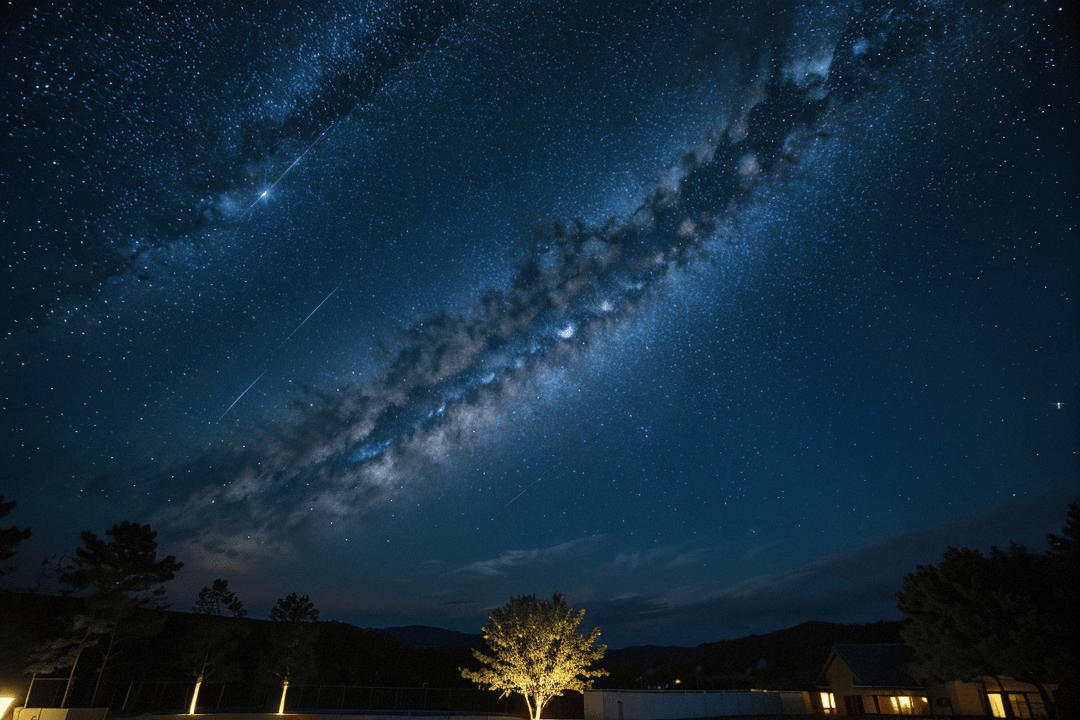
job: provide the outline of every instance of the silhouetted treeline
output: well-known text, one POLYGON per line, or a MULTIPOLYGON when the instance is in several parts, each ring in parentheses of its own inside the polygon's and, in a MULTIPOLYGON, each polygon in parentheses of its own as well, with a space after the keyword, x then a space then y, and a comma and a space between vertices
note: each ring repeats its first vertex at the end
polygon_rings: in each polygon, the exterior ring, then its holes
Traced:
MULTIPOLYGON (((202 662, 199 645, 191 639, 225 633, 237 638, 216 677, 207 677, 208 682, 226 682, 254 686, 276 682, 270 670, 278 650, 273 641, 279 628, 269 621, 238 617, 226 617, 157 610, 146 610, 159 616, 158 630, 153 636, 127 643, 106 668, 104 682, 113 684, 140 681, 194 682, 202 662)), ((320 627, 314 647, 314 671, 307 684, 395 687, 426 687, 476 689, 461 677, 458 668, 472 661, 470 646, 422 647, 400 641, 384 632, 333 621, 316 623, 320 627)), ((31 679, 25 672, 27 658, 54 635, 64 620, 80 611, 83 598, 0 591, 0 673, 9 678, 24 677, 23 692, 31 679)), ((100 650, 91 646, 79 668, 75 692, 80 693, 96 679, 100 650)), ((66 677, 66 672, 60 670, 50 676, 66 677)))
MULTIPOLYGON (((498 700, 496 693, 483 693, 461 677, 458 667, 474 666, 470 647, 482 647, 482 637, 432 628, 417 627, 377 630, 331 621, 317 623, 319 630, 314 647, 314 674, 290 695, 290 707, 393 707, 397 709, 473 709, 524 715, 517 698, 498 700)), ((786 630, 700 645, 695 648, 647 646, 609 649, 601 665, 611 674, 596 681, 596 689, 672 688, 714 690, 754 688, 794 690, 811 689, 834 643, 900 642, 899 623, 881 622, 864 626, 809 622, 786 630)), ((181 709, 199 670, 198 646, 191 641, 217 629, 238 639, 215 678, 209 676, 199 703, 211 708, 255 707, 275 700, 276 679, 269 670, 276 651, 273 623, 264 620, 148 610, 161 616, 156 635, 127 645, 111 660, 103 680, 109 691, 103 698, 118 711, 122 706, 173 705, 181 709)), ((23 677, 23 693, 31 678, 23 675, 26 657, 52 634, 59 619, 79 611, 81 598, 0 591, 0 673, 9 678, 23 677)), ((100 661, 90 647, 87 661, 78 674, 73 705, 90 692, 100 661)), ((582 717, 582 695, 571 693, 552 704, 550 717, 582 717)))

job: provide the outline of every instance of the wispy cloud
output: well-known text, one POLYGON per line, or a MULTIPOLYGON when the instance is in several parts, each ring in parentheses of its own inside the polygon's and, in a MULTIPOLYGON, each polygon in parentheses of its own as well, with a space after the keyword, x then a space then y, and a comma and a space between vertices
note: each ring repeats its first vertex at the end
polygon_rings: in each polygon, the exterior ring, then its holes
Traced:
POLYGON ((532 565, 564 560, 569 557, 587 554, 606 539, 606 535, 594 535, 570 541, 546 548, 526 550, 508 550, 494 558, 475 562, 461 568, 456 572, 466 574, 472 574, 490 577, 504 575, 512 570, 532 565))
POLYGON ((992 546, 1006 546, 1012 539, 1041 551, 1045 533, 1058 530, 1064 523, 1067 498, 1049 497, 992 509, 984 514, 957 519, 936 527, 902 532, 847 552, 830 554, 789 571, 761 574, 714 591, 694 594, 684 587, 664 594, 626 594, 588 606, 591 619, 629 638, 638 633, 647 638, 658 628, 684 628, 687 636, 716 639, 772 630, 810 620, 841 622, 870 622, 883 619, 899 619, 894 595, 901 587, 903 576, 920 566, 937 562, 949 546, 964 546, 987 550, 992 546))

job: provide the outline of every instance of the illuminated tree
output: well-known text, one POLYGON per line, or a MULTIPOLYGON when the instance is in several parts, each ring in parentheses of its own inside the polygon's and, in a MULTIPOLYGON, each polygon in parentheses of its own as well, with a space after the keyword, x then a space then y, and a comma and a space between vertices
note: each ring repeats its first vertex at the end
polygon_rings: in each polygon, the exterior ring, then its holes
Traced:
MULTIPOLYGON (((0 529, 0 563, 4 563, 14 557, 18 545, 32 535, 30 528, 20 530, 14 526, 0 529)), ((16 505, 16 501, 4 502, 4 496, 0 493, 0 518, 7 516, 16 505)), ((15 570, 10 566, 0 564, 0 578, 15 570)))
POLYGON ((922 566, 904 578, 902 591, 897 594, 899 608, 906 618, 901 628, 902 639, 915 650, 915 661, 910 669, 915 676, 927 681, 972 680, 985 676, 1006 675, 1037 686, 1049 711, 1054 712, 1044 683, 1072 684, 1075 680, 1077 624, 1073 607, 1077 593, 1077 540, 1080 527, 1080 507, 1072 504, 1064 537, 1050 536, 1051 551, 1040 556, 1014 544, 1006 552, 993 547, 989 555, 966 548, 949 548, 938 565, 922 566))
POLYGON ((185 663, 197 679, 189 707, 189 714, 195 713, 202 684, 210 677, 223 675, 229 668, 227 661, 229 654, 235 651, 241 638, 247 634, 248 627, 235 621, 245 616, 246 612, 240 599, 229 589, 227 581, 219 578, 213 581, 212 586, 203 588, 193 609, 194 614, 204 616, 183 639, 181 650, 185 663))
POLYGON ((312 650, 317 634, 317 627, 313 624, 318 620, 319 612, 306 594, 298 596, 295 592, 284 598, 280 598, 270 612, 270 616, 274 641, 279 651, 274 671, 282 680, 282 692, 279 704, 279 714, 284 712, 287 691, 291 682, 301 681, 314 671, 314 659, 312 650))
POLYGON ((485 689, 501 691, 500 698, 516 692, 524 696, 532 720, 539 720, 543 708, 551 698, 562 695, 566 689, 581 692, 592 687, 593 678, 608 675, 605 670, 590 667, 592 663, 602 659, 607 646, 592 647, 601 633, 597 627, 586 637, 580 634, 578 628, 585 614, 585 610, 575 611, 568 607, 562 594, 556 592, 551 601, 538 600, 535 595, 513 597, 506 606, 490 614, 490 624, 481 630, 490 650, 490 655, 473 649, 474 658, 487 666, 477 671, 461 669, 462 676, 475 682, 485 689))

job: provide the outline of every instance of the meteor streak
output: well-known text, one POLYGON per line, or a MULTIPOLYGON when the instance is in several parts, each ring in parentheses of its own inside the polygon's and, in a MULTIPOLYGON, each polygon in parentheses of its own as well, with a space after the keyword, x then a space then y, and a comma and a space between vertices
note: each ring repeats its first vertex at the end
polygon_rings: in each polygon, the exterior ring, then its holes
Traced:
POLYGON ((274 350, 271 355, 278 350, 308 321, 336 292, 340 288, 340 284, 331 291, 304 319, 274 350))
MULTIPOLYGON (((503 506, 504 509, 514 502, 540 482, 553 468, 549 468, 543 472, 531 483, 522 490, 503 506)), ((562 463, 559 464, 561 467, 562 463)))
MULTIPOLYGON (((274 355, 296 333, 340 288, 340 283, 319 303, 289 335, 269 354, 268 359, 274 355)), ((265 374, 268 370, 264 370, 232 403, 219 418, 217 422, 220 422, 239 401, 265 374)))
POLYGON ((265 374, 267 370, 264 370, 230 405, 223 414, 217 420, 218 424, 239 401, 265 374))

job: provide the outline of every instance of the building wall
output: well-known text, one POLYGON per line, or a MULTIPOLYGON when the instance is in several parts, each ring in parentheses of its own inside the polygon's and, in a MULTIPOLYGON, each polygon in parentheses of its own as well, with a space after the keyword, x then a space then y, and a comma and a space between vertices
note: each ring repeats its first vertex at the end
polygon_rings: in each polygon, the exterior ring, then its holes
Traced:
POLYGON ((824 674, 828 685, 836 695, 846 694, 852 689, 855 678, 853 672, 843 660, 834 655, 832 660, 826 668, 824 674))
POLYGON ((975 682, 952 681, 942 684, 932 684, 929 689, 932 706, 935 714, 944 716, 951 715, 986 715, 988 711, 984 702, 985 694, 981 683, 975 682), (941 702, 942 698, 947 699, 947 703, 941 702))

